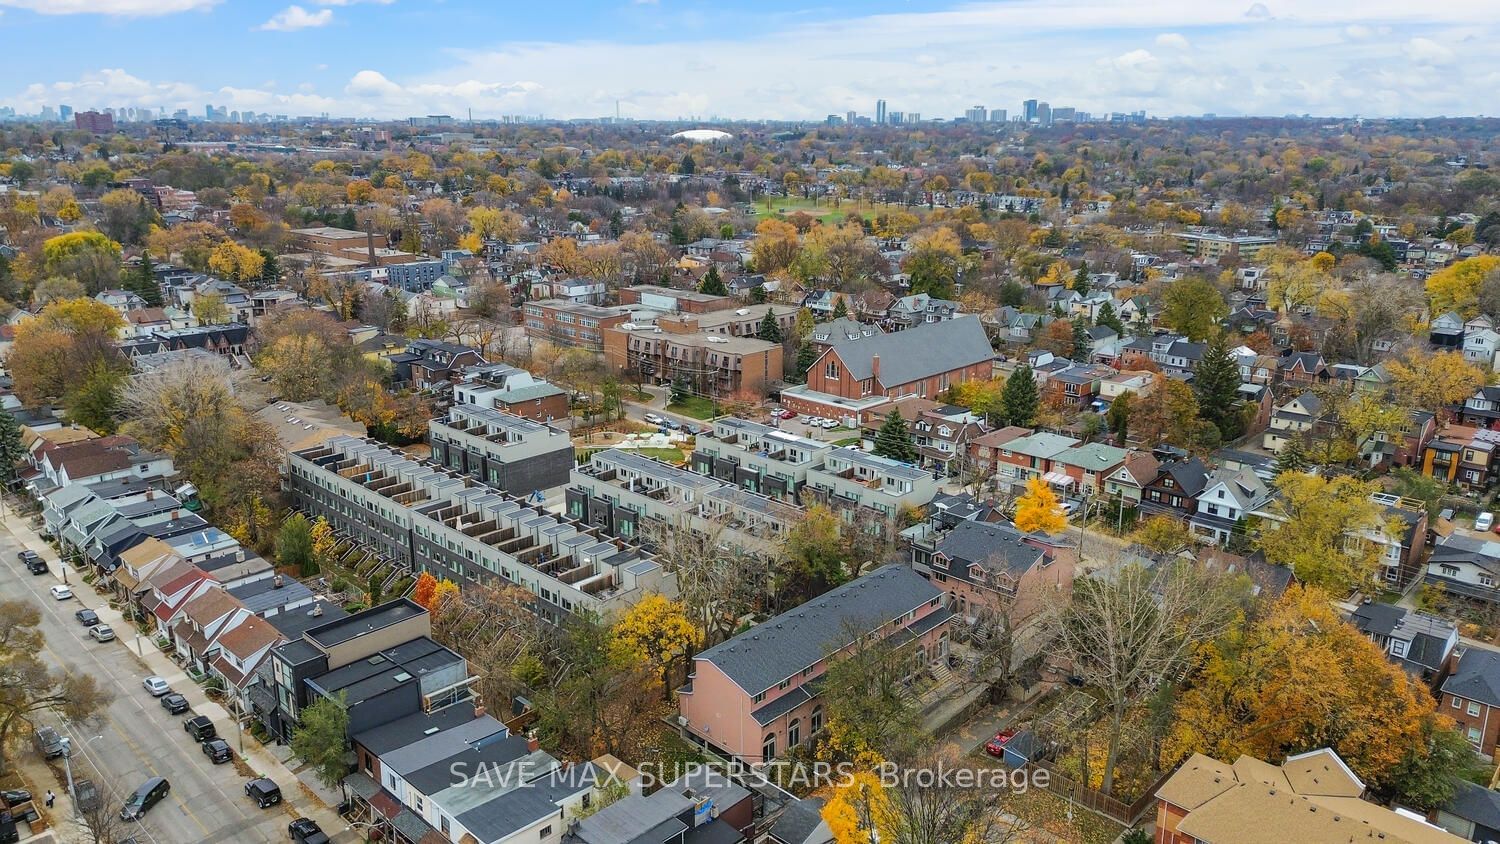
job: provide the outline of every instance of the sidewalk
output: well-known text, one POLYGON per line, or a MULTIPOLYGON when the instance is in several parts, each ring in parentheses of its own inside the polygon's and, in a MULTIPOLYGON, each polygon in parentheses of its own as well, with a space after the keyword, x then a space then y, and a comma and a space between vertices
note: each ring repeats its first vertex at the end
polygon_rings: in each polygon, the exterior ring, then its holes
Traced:
MULTIPOLYGON (((360 839, 357 832, 338 835, 347 825, 334 809, 340 799, 338 795, 325 788, 309 773, 305 778, 300 776, 254 737, 242 733, 238 721, 219 703, 209 700, 203 689, 150 640, 135 637, 136 626, 107 603, 78 574, 59 559, 53 549, 31 526, 28 519, 5 507, 3 527, 25 547, 37 552, 47 563, 53 577, 92 599, 101 621, 117 631, 119 645, 144 665, 142 676, 155 675, 164 678, 173 690, 187 698, 192 713, 210 717, 221 736, 231 743, 242 760, 258 775, 268 777, 282 787, 285 804, 294 816, 312 817, 333 840, 355 841, 360 839)), ((61 793, 53 817, 63 819, 71 817, 71 807, 63 808, 68 795, 61 793)), ((290 760, 290 751, 282 750, 290 760)))

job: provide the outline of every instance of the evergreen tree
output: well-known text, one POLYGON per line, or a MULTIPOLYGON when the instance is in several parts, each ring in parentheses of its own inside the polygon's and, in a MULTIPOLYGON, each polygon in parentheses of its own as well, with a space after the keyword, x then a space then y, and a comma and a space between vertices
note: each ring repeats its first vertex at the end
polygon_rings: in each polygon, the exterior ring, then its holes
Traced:
POLYGON ((897 409, 892 409, 878 431, 874 442, 873 453, 876 455, 907 463, 914 463, 917 458, 917 453, 905 421, 897 409))
POLYGON ((1074 360, 1082 363, 1088 361, 1092 353, 1092 342, 1088 332, 1088 326, 1083 316, 1079 315, 1072 320, 1073 334, 1073 343, 1072 356, 1074 360))
POLYGON ((1200 417, 1218 427, 1224 440, 1234 439, 1240 432, 1240 416, 1236 411, 1239 388, 1242 382, 1239 367, 1231 352, 1224 332, 1217 332, 1209 341, 1202 359, 1195 371, 1193 383, 1200 417))
POLYGON ((127 279, 126 288, 140 297, 151 307, 162 307, 163 301, 160 286, 155 276, 154 264, 148 251, 143 253, 141 263, 136 273, 127 279))
POLYGON ((696 170, 696 164, 691 153, 685 153, 680 162, 679 167, 679 172, 684 175, 693 175, 696 170))
POLYGON ((1002 392, 1000 406, 1004 424, 1025 427, 1031 425, 1040 403, 1039 391, 1033 374, 1029 366, 1024 364, 1007 379, 1002 392))
POLYGON ((1275 465, 1275 471, 1278 476, 1286 472, 1303 472, 1311 464, 1301 437, 1293 437, 1286 442, 1278 453, 1275 465))
POLYGON ((817 349, 811 342, 805 342, 798 351, 796 362, 796 373, 799 383, 805 383, 807 372, 815 362, 819 354, 817 349))
POLYGON ((263 261, 263 267, 261 276, 264 281, 271 285, 276 285, 280 283, 281 279, 281 271, 276 255, 269 250, 263 249, 259 251, 263 261))
POLYGON ((832 313, 832 319, 838 319, 849 316, 847 305, 847 299, 844 297, 838 297, 832 313))
POLYGON ((704 277, 699 287, 699 292, 709 295, 723 296, 729 293, 719 273, 716 265, 711 265, 704 277))
POLYGON ((1106 301, 1100 308, 1095 323, 1099 326, 1107 326, 1114 330, 1119 337, 1125 337, 1125 328, 1114 307, 1112 302, 1106 301))
POLYGON ((1108 428, 1114 436, 1118 446, 1124 447, 1128 436, 1129 421, 1135 394, 1129 391, 1125 391, 1114 399, 1105 415, 1105 422, 1108 428))
POLYGON ((22 459, 27 455, 22 440, 21 424, 10 412, 0 411, 0 479, 7 488, 12 488, 18 478, 22 459))
POLYGON ((1081 296, 1087 296, 1091 290, 1089 278, 1089 268, 1087 262, 1083 261, 1075 274, 1073 281, 1072 289, 1081 296))
POLYGON ((345 209, 338 218, 338 227, 356 231, 359 229, 357 220, 353 209, 345 209))
POLYGON ((768 308, 758 328, 757 337, 763 341, 780 344, 783 340, 783 335, 780 327, 775 317, 773 309, 768 308))
POLYGON ((753 304, 760 304, 767 302, 767 293, 763 285, 758 285, 750 289, 750 299, 753 304))
POLYGON ((669 404, 679 404, 687 399, 690 395, 687 382, 684 378, 680 377, 673 380, 670 387, 669 398, 669 404))

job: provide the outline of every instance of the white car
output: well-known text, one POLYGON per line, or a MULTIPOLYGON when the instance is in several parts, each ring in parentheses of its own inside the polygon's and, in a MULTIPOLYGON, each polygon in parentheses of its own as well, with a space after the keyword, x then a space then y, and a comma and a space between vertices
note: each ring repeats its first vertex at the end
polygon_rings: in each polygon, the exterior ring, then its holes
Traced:
POLYGON ((170 687, 164 679, 158 676, 150 676, 143 679, 143 687, 154 697, 160 697, 170 692, 170 687))
POLYGON ((1490 512, 1483 512, 1476 517, 1474 524, 1474 529, 1478 531, 1488 531, 1493 528, 1495 520, 1494 514, 1490 512))
POLYGON ((114 640, 116 636, 112 628, 105 624, 99 624, 92 627, 88 630, 90 637, 99 642, 105 642, 114 640))
POLYGON ((659 426, 663 424, 665 420, 662 416, 654 413, 646 413, 643 418, 646 423, 659 426))
POLYGON ((59 585, 54 585, 49 587, 49 591, 53 598, 60 601, 70 599, 74 596, 69 586, 59 585))
POLYGON ((836 420, 832 419, 826 419, 822 421, 821 426, 825 429, 831 430, 840 427, 840 423, 836 420))

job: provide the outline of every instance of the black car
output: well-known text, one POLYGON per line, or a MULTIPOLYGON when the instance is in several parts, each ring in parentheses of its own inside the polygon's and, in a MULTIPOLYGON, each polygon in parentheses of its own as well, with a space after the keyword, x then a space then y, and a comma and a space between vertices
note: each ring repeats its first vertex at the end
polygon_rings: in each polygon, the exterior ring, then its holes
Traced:
POLYGON ((322 831, 317 822, 309 818, 299 818, 294 820, 289 824, 288 829, 290 840, 296 844, 328 844, 329 840, 328 836, 322 831))
POLYGON ((172 714, 179 714, 188 710, 189 705, 186 699, 183 695, 176 693, 169 693, 160 698, 160 704, 172 714))
POLYGON ((170 783, 163 777, 151 777, 128 797, 120 813, 121 819, 127 821, 139 821, 149 809, 164 799, 170 791, 170 783))
POLYGON ((280 788, 271 780, 263 777, 248 781, 244 787, 246 795, 251 797, 260 808, 264 809, 279 804, 282 799, 280 788))
POLYGON ((0 791, 0 801, 7 808, 16 806, 31 801, 32 797, 29 791, 22 789, 9 789, 0 791))
POLYGON ((231 749, 227 742, 218 738, 212 738, 202 742, 201 747, 204 755, 208 756, 213 764, 232 761, 233 755, 231 749))
POLYGON ((31 561, 40 559, 37 553, 29 549, 21 551, 18 555, 18 558, 21 563, 28 566, 33 562, 31 561))
POLYGON ((26 564, 29 571, 32 575, 43 575, 49 573, 49 569, 45 560, 34 556, 32 559, 28 560, 26 564))
POLYGON ((75 619, 79 621, 84 627, 91 627, 100 623, 99 617, 93 609, 83 608, 75 611, 75 619))
POLYGON ((185 731, 200 743, 217 737, 216 727, 207 716, 198 715, 185 720, 183 725, 185 731))

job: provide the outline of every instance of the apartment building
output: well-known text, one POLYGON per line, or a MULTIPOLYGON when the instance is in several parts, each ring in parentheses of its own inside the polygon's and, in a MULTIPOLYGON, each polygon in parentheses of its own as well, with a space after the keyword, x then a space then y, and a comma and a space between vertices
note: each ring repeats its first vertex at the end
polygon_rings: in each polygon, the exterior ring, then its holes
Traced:
POLYGON ((712 430, 699 435, 689 464, 694 471, 788 503, 796 503, 800 489, 805 485, 809 470, 821 464, 825 455, 834 447, 829 443, 799 436, 764 424, 734 417, 724 417, 714 421, 712 430))
POLYGON ((574 461, 574 449, 569 435, 560 429, 517 416, 471 404, 455 403, 446 416, 429 421, 429 441, 433 461, 468 475, 488 485, 519 497, 567 483, 574 461))
POLYGON ((1215 261, 1225 258, 1233 258, 1243 261, 1255 261, 1262 251, 1278 242, 1275 236, 1229 235, 1205 231, 1180 232, 1175 235, 1180 250, 1189 255, 1215 261))
POLYGON ((325 516, 337 532, 392 562, 462 582, 501 582, 523 588, 535 597, 534 608, 546 620, 560 621, 570 613, 593 613, 602 617, 626 609, 650 591, 675 596, 675 580, 648 553, 614 539, 594 527, 561 518, 449 468, 414 459, 398 449, 364 439, 341 436, 317 448, 291 453, 286 483, 293 504, 311 516, 325 516))
POLYGON ((948 626, 955 615, 945 606, 941 591, 903 564, 886 565, 696 655, 687 684, 678 690, 679 722, 686 739, 753 766, 763 764, 810 742, 826 725, 817 682, 825 673, 831 659, 854 645, 856 639, 896 637, 913 644, 913 673, 947 657, 948 626))
POLYGON ((674 467, 628 450, 608 449, 594 454, 588 463, 575 468, 565 497, 567 517, 621 539, 638 540, 652 528, 708 530, 723 529, 726 538, 745 548, 769 552, 800 518, 799 508, 731 482, 674 467))
POLYGON ((533 375, 525 370, 505 364, 487 364, 463 369, 459 380, 453 387, 453 399, 455 403, 492 409, 539 422, 567 419, 569 411, 568 395, 562 389, 533 375))
POLYGON ((840 513, 845 522, 873 534, 892 533, 901 509, 923 507, 938 494, 939 482, 931 473, 900 462, 847 447, 837 447, 826 452, 822 465, 809 469, 802 503, 820 503, 840 513))
POLYGON ((528 339, 545 341, 560 346, 581 348, 603 351, 604 330, 630 322, 631 312, 626 308, 606 307, 553 298, 527 302, 523 307, 524 325, 528 339))
POLYGON ((737 336, 714 332, 680 333, 670 330, 659 318, 657 327, 632 329, 630 322, 604 330, 604 353, 607 366, 614 372, 630 373, 654 384, 684 383, 692 391, 701 395, 725 397, 744 392, 762 392, 769 383, 783 377, 783 344, 763 341, 750 336, 737 336))

